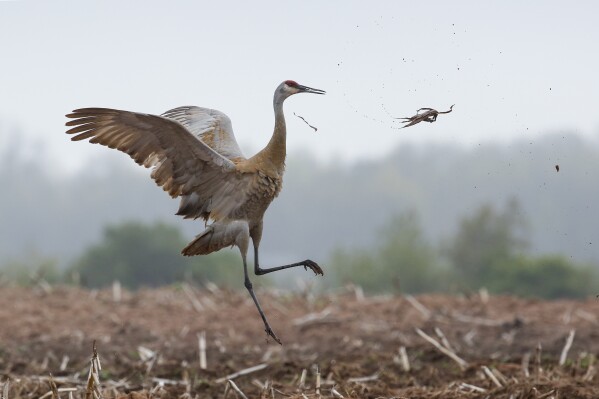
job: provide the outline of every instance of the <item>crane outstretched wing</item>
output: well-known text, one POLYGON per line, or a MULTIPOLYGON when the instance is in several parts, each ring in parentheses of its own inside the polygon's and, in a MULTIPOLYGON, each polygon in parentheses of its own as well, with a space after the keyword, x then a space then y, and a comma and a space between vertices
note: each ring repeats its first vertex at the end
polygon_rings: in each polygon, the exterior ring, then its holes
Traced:
POLYGON ((217 152, 227 158, 232 160, 245 159, 239 147, 235 137, 229 117, 220 111, 193 106, 183 106, 165 112, 162 116, 176 120, 184 126, 193 134, 217 152))
POLYGON ((65 124, 73 127, 66 133, 75 135, 70 139, 74 141, 87 139, 91 142, 117 149, 127 154, 139 164, 153 169, 151 175, 155 182, 173 197, 183 197, 177 214, 189 218, 199 218, 218 220, 227 217, 244 202, 247 188, 251 177, 237 171, 235 163, 220 154, 198 139, 185 127, 177 121, 154 115, 102 108, 86 108, 76 110, 66 116, 73 119, 65 124))

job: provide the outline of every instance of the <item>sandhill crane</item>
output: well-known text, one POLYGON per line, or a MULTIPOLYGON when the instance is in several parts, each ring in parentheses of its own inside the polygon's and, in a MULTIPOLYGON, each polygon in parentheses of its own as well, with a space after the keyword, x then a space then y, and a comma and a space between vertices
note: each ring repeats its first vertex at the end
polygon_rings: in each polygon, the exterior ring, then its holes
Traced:
POLYGON ((89 142, 104 145, 125 152, 139 164, 153 169, 151 175, 155 182, 174 198, 182 197, 177 214, 187 218, 202 218, 206 223, 213 222, 181 251, 186 256, 208 254, 230 246, 237 246, 241 254, 244 271, 244 283, 256 306, 264 324, 266 333, 281 345, 281 342, 271 328, 255 294, 249 277, 246 259, 250 237, 254 247, 254 271, 257 276, 281 270, 302 266, 313 271, 317 275, 324 275, 318 264, 310 260, 269 268, 261 268, 259 264, 259 248, 263 227, 263 216, 269 205, 281 190, 286 156, 286 127, 283 109, 284 100, 297 93, 325 94, 324 90, 314 89, 288 80, 281 83, 275 90, 273 101, 275 120, 274 133, 265 148, 252 157, 247 159, 243 156, 234 136, 230 119, 223 113, 216 110, 191 106, 175 108, 159 116, 104 108, 87 108, 75 110, 66 116, 74 119, 67 122, 66 126, 74 126, 66 132, 74 135, 71 140, 76 141, 90 138, 89 142))

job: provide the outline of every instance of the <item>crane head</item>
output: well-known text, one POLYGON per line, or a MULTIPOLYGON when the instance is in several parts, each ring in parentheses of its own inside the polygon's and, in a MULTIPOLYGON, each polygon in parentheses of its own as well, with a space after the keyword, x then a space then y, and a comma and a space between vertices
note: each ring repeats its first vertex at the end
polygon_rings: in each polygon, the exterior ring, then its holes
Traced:
POLYGON ((326 94, 326 92, 320 89, 316 89, 301 85, 296 82, 292 80, 286 80, 280 84, 275 93, 275 98, 284 99, 294 94, 301 93, 326 94))
POLYGON ((285 80, 287 81, 283 82, 287 88, 291 91, 291 94, 302 93, 324 94, 326 93, 324 90, 316 89, 301 85, 296 82, 292 80, 285 80))

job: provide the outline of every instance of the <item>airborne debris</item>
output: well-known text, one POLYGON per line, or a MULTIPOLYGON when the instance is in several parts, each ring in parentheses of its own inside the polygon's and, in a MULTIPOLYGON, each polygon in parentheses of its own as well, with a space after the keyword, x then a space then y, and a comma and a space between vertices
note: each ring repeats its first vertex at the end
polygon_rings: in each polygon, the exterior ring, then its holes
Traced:
POLYGON ((559 172, 560 168, 559 164, 556 164, 555 167, 556 171, 559 172))
POLYGON ((438 114, 446 114, 451 112, 455 104, 450 107, 449 111, 440 112, 434 109, 430 108, 421 108, 417 110, 417 114, 411 117, 397 118, 393 119, 403 119, 402 123, 408 123, 401 128, 412 126, 421 122, 427 122, 431 123, 436 121, 438 114))
POLYGON ((315 132, 319 129, 317 128, 306 121, 305 118, 299 115, 297 115, 294 111, 294 115, 304 121, 310 128, 314 129, 315 132))

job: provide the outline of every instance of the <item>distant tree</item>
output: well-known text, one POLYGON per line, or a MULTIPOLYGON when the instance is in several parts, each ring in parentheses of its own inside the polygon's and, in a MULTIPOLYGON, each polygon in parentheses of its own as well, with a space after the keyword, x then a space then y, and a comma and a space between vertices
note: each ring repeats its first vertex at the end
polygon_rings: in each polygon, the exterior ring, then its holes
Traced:
POLYGON ((548 298, 569 297, 583 297, 592 293, 598 283, 597 274, 590 265, 577 264, 559 255, 548 255, 537 257, 525 253, 528 246, 522 234, 527 222, 521 217, 522 213, 516 201, 510 201, 503 211, 499 212, 489 205, 484 205, 471 216, 463 219, 456 235, 451 240, 446 252, 453 267, 455 280, 461 288, 476 289, 483 286, 488 288, 491 292, 548 298))
POLYGON ((234 255, 226 252, 201 257, 187 258, 179 253, 187 243, 178 228, 161 223, 146 225, 136 222, 127 222, 105 228, 101 242, 87 249, 75 263, 72 270, 79 274, 81 284, 90 287, 99 287, 107 285, 118 279, 125 287, 136 288, 143 286, 153 287, 168 284, 190 278, 196 281, 210 280, 219 283, 232 282, 233 273, 240 282, 242 281, 237 269, 235 274, 232 269, 240 263, 234 255))
POLYGON ((428 243, 423 236, 417 215, 413 212, 400 215, 393 218, 381 229, 377 236, 377 245, 372 250, 356 249, 336 252, 332 258, 331 267, 341 282, 351 282, 359 285, 369 292, 385 292, 400 291, 414 293, 436 290, 440 288, 444 279, 439 277, 443 273, 438 266, 436 252, 428 243))
POLYGON ((548 255, 539 257, 533 257, 519 256, 508 261, 495 263, 490 271, 491 278, 488 282, 488 288, 493 292, 514 294, 527 297, 560 298, 566 297, 577 298, 588 296, 596 293, 599 281, 596 271, 589 265, 576 264, 561 255, 548 255))
MULTIPOLYGON (((230 288, 245 289, 243 282, 243 268, 238 250, 236 249, 223 249, 216 253, 188 258, 191 264, 190 269, 185 272, 185 279, 200 283, 210 281, 230 288)), ((262 285, 268 285, 271 280, 267 277, 262 277, 261 282, 262 285)))
POLYGON ((458 231, 450 241, 445 251, 454 270, 458 284, 466 288, 476 289, 482 286, 489 286, 490 280, 494 277, 492 271, 495 264, 505 264, 515 259, 526 249, 528 244, 522 236, 522 230, 526 223, 522 217, 519 204, 513 199, 507 205, 504 211, 499 212, 490 205, 483 205, 472 216, 464 218, 461 222, 458 231))

